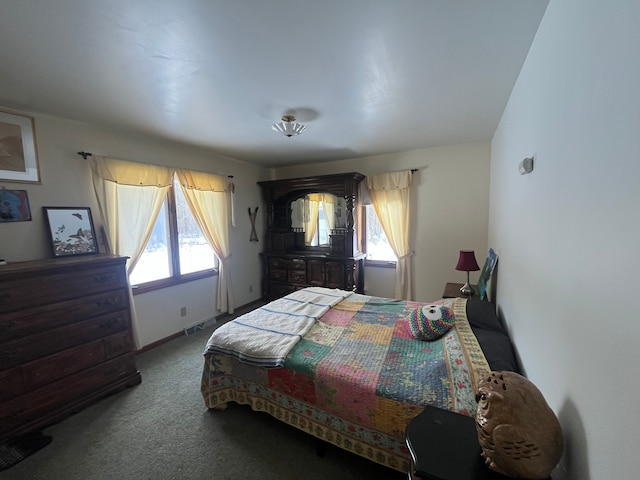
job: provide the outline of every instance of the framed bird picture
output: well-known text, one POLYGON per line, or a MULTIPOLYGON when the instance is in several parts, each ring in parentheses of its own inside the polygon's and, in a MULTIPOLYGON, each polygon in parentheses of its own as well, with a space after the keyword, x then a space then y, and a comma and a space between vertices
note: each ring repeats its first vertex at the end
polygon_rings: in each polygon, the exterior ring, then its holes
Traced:
POLYGON ((95 254, 99 253, 94 227, 91 214, 90 208, 86 207, 43 207, 43 210, 50 239, 52 251, 54 257, 95 254))

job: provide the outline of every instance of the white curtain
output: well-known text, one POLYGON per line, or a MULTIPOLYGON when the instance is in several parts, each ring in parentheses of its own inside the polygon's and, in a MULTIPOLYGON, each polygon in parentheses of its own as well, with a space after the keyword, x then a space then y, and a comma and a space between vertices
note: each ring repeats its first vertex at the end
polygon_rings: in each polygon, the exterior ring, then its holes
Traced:
MULTIPOLYGON (((96 156, 91 156, 90 163, 94 187, 106 235, 107 247, 112 254, 129 257, 126 270, 131 273, 144 250, 173 178, 173 170, 169 168, 136 163, 96 156)), ((137 320, 131 289, 129 289, 133 332, 136 348, 140 348, 137 320)))
POLYGON ((177 173, 178 179, 190 209, 208 242, 214 250, 220 262, 218 275, 217 310, 234 313, 234 305, 229 264, 229 260, 231 255, 229 241, 229 221, 227 199, 228 180, 221 176, 207 173, 178 169, 177 173))
POLYGON ((411 251, 409 246, 410 212, 410 188, 412 176, 411 171, 404 171, 375 175, 367 177, 367 185, 372 203, 385 234, 397 258, 396 274, 395 297, 409 300, 413 300, 413 290, 411 280, 411 251))
POLYGON ((322 194, 322 200, 324 215, 327 223, 327 227, 330 234, 335 228, 335 203, 336 199, 334 195, 328 194, 322 194))
POLYGON ((316 232, 319 213, 319 206, 323 196, 322 194, 308 194, 305 200, 305 220, 304 224, 305 236, 305 245, 311 245, 312 243, 316 232))

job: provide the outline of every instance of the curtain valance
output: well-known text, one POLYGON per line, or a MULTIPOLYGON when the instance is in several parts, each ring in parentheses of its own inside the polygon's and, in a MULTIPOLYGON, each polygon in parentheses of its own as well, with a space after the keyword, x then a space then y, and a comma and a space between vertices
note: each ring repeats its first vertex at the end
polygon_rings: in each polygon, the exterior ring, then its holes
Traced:
POLYGON ((166 187, 172 184, 175 169, 172 168, 108 158, 104 157, 94 156, 90 160, 90 165, 93 173, 100 178, 106 181, 117 183, 121 185, 166 187))
POLYGON ((384 190, 395 190, 409 188, 411 184, 412 174, 410 170, 394 172, 367 176, 367 183, 368 189, 377 191, 384 190))
POLYGON ((181 169, 177 169, 178 179, 183 189, 207 191, 224 192, 228 190, 229 184, 228 179, 222 176, 210 173, 181 169))
POLYGON ((166 187, 172 185, 174 173, 176 173, 183 188, 188 189, 223 192, 227 191, 229 184, 226 177, 215 174, 155 165, 97 156, 93 156, 90 160, 90 164, 93 174, 106 181, 122 185, 166 187))

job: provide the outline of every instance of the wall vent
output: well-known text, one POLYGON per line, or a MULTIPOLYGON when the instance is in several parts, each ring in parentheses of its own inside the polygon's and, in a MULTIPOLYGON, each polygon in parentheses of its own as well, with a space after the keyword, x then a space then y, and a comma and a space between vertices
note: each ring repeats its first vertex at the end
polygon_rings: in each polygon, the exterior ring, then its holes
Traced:
POLYGON ((199 331, 204 329, 217 323, 216 317, 211 318, 206 320, 185 328, 184 329, 184 333, 186 336, 191 335, 199 331))

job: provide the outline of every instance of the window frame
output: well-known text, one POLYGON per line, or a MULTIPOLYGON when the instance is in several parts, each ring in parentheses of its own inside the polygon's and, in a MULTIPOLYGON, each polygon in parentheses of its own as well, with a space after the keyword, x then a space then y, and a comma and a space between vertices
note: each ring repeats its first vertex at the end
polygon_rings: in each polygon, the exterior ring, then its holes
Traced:
MULTIPOLYGON (((170 256, 170 268, 171 276, 166 278, 159 279, 135 285, 131 285, 133 295, 144 293, 169 287, 201 279, 218 275, 218 268, 212 268, 184 274, 180 274, 180 261, 177 213, 175 193, 175 183, 169 187, 165 199, 167 211, 169 230, 169 239, 168 244, 170 256)), ((216 266, 219 261, 216 255, 216 266)))

